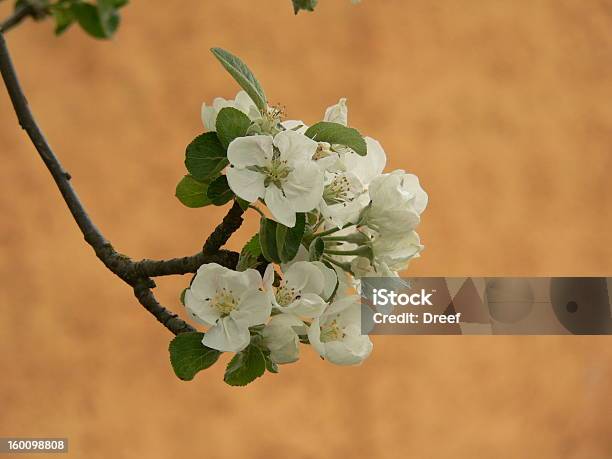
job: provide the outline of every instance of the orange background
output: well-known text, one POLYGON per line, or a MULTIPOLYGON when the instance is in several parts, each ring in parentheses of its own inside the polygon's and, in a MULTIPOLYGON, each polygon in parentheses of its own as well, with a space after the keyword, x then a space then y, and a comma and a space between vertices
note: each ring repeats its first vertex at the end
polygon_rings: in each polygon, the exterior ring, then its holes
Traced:
MULTIPOLYGON (((122 27, 113 42, 96 42, 75 28, 60 38, 53 37, 51 23, 26 23, 8 34, 9 46, 35 114, 97 224, 118 249, 134 257, 170 257, 194 253, 227 209, 187 209, 173 198, 175 184, 183 174, 184 147, 201 129, 200 102, 235 94, 237 87, 207 50, 219 45, 241 56, 256 73, 272 102, 286 105, 289 116, 313 123, 341 96, 349 97, 350 124, 383 142, 391 168, 403 168, 419 175, 432 200, 419 231, 427 249, 409 272, 422 275, 612 275, 612 192, 609 175, 612 164, 612 4, 608 1, 374 1, 322 0, 316 13, 293 16, 289 0, 245 1, 134 2, 125 9, 122 27)), ((263 458, 412 457, 466 457, 612 458, 612 349, 610 337, 374 337, 375 351, 362 367, 339 369, 322 361, 306 348, 301 361, 240 390, 222 382, 225 359, 189 384, 174 378, 166 351, 171 336, 138 305, 128 288, 103 267, 81 238, 46 170, 17 123, 3 88, 0 92, 0 361, 0 435, 69 436, 72 456, 92 458, 247 457, 263 458)), ((178 296, 189 277, 160 278, 157 294, 165 305, 180 312, 178 296)), ((228 244, 237 250, 256 229, 255 214, 228 244)))

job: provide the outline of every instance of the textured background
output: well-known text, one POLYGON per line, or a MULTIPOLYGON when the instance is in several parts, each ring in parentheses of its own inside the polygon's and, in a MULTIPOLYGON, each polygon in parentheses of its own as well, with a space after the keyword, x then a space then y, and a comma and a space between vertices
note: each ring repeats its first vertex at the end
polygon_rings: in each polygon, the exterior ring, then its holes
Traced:
MULTIPOLYGON (((207 50, 220 45, 242 56, 257 73, 272 102, 283 102, 290 116, 313 122, 340 96, 349 97, 351 124, 383 142, 391 167, 417 172, 432 200, 419 232, 428 248, 410 271, 422 275, 612 275, 612 192, 609 175, 612 164, 612 3, 608 1, 375 1, 321 0, 317 13, 293 16, 288 0, 250 2, 185 0, 171 6, 169 1, 135 1, 125 10, 123 27, 111 43, 96 42, 75 29, 58 39, 52 36, 50 24, 27 23, 7 36, 32 107, 95 220, 118 249, 136 257, 167 257, 193 253, 226 209, 193 210, 182 207, 173 196, 175 183, 182 176, 184 147, 201 129, 198 110, 202 101, 235 94, 237 88, 207 50)), ((612 346, 608 337, 374 337, 375 353, 362 367, 333 368, 306 349, 301 362, 239 390, 223 384, 221 363, 187 384, 173 376, 166 351, 170 335, 139 307, 127 287, 105 270, 83 241, 39 159, 19 128, 3 88, 0 96, 0 435, 70 436, 72 456, 92 458, 244 457, 271 458, 401 457, 468 457, 611 458, 612 346)), ((188 277, 160 280, 158 294, 166 305, 179 311, 178 292, 188 283, 188 277)), ((229 244, 236 250, 256 228, 253 216, 229 244)))

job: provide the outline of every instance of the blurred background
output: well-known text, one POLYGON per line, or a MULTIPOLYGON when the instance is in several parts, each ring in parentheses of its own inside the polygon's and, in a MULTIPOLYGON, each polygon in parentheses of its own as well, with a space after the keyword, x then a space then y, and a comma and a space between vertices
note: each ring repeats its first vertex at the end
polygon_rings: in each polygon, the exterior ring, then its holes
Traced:
MULTIPOLYGON (((232 97, 239 89, 207 50, 219 45, 242 57, 256 73, 272 102, 285 104, 289 117, 313 123, 341 96, 349 98, 349 123, 383 143, 389 166, 418 174, 431 199, 419 231, 427 249, 408 271, 416 275, 612 275, 612 150, 612 1, 491 1, 365 0, 357 6, 346 0, 321 0, 316 12, 293 15, 289 0, 134 2, 122 11, 123 23, 112 42, 95 41, 75 27, 60 38, 53 37, 51 22, 26 22, 6 36, 32 109, 94 219, 118 250, 135 257, 165 258, 195 253, 226 208, 187 209, 174 198, 174 187, 184 172, 184 147, 201 131, 200 104, 217 96, 232 97)), ((228 387, 222 381, 226 358, 188 384, 174 377, 166 352, 171 335, 138 305, 129 288, 104 268, 84 242, 43 165, 18 124, 3 86, 0 95, 0 436, 67 436, 73 457, 104 458, 204 456, 214 458, 456 457, 612 458, 612 345, 609 337, 374 337, 374 353, 361 367, 333 367, 305 348, 302 360, 241 389, 228 387)), ((188 276, 159 279, 157 293, 163 304, 181 313, 178 295, 189 281, 188 276)), ((257 216, 252 215, 228 245, 237 250, 257 229, 257 216)), ((11 10, 7 1, 0 10, 5 17, 11 10)))

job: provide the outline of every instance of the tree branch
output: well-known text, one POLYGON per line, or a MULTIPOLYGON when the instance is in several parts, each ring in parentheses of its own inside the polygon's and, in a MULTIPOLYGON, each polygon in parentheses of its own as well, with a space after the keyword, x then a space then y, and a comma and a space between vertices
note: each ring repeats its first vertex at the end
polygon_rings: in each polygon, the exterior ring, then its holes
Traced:
POLYGON ((42 6, 31 2, 26 1, 18 4, 13 12, 0 26, 0 33, 4 33, 8 31, 19 24, 28 17, 32 17, 37 20, 41 19, 47 15, 46 9, 42 6))
MULTIPOLYGON (((238 253, 219 250, 242 223, 243 211, 236 202, 221 223, 206 241, 203 251, 193 256, 160 261, 147 259, 135 262, 128 257, 117 252, 92 221, 70 182, 71 176, 64 169, 45 138, 35 120, 19 82, 3 34, 0 32, 0 71, 21 127, 25 130, 53 178, 66 204, 86 241, 94 250, 96 255, 108 269, 132 287, 139 302, 167 328, 175 334, 195 330, 175 314, 164 308, 156 299, 151 289, 156 286, 151 277, 195 272, 203 263, 215 262, 234 269, 238 260, 238 253)), ((15 12, 14 18, 10 19, 9 28, 24 18, 28 14, 15 12)), ((6 21, 2 27, 6 30, 6 21)))
POLYGON ((223 219, 221 223, 215 229, 208 238, 205 243, 202 251, 207 254, 214 253, 227 242, 230 237, 241 225, 243 221, 242 215, 246 211, 242 209, 237 200, 235 200, 227 215, 223 219))

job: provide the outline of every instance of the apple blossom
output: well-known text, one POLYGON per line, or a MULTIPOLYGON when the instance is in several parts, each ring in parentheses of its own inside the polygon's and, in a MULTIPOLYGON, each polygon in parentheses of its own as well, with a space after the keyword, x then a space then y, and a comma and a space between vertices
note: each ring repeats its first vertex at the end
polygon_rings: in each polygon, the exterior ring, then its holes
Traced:
POLYGON ((295 316, 290 314, 281 314, 273 316, 263 330, 262 334, 265 346, 270 350, 270 357, 273 362, 279 364, 285 364, 297 361, 299 357, 299 344, 300 342, 298 334, 307 334, 307 326, 299 319, 295 316))
POLYGON ((279 287, 272 287, 273 271, 269 265, 264 276, 264 289, 271 293, 272 303, 275 309, 280 312, 302 318, 309 319, 319 316, 327 306, 327 302, 336 288, 337 278, 335 271, 329 268, 320 262, 299 261, 283 266, 283 274, 279 287))
POLYGON ((324 312, 320 317, 314 319, 308 330, 308 335, 310 343, 323 358, 337 365, 353 365, 361 363, 371 352, 373 346, 368 336, 361 334, 361 311, 360 298, 356 296, 347 296, 335 300, 324 312))
POLYGON ((267 135, 256 135, 238 138, 232 141, 228 148, 228 158, 231 164, 226 173, 230 188, 239 197, 251 203, 262 198, 272 214, 277 221, 289 227, 295 226, 296 213, 310 211, 318 205, 323 193, 323 177, 319 169, 311 159, 317 147, 317 143, 302 134, 289 130, 281 132, 274 137, 267 135))
POLYGON ((260 274, 251 268, 243 272, 234 271, 214 263, 201 265, 191 285, 185 292, 185 306, 192 318, 198 322, 211 327, 204 336, 202 342, 205 346, 222 351, 238 352, 245 348, 250 342, 250 336, 249 327, 265 323, 270 315, 272 306, 268 295, 262 291, 262 279, 260 274))
POLYGON ((396 234, 400 232, 406 232, 415 228, 420 221, 420 215, 427 206, 428 196, 421 187, 418 179, 415 175, 406 173, 402 170, 396 170, 391 173, 381 175, 373 179, 369 186, 369 192, 371 203, 362 219, 364 224, 380 233, 396 234))

